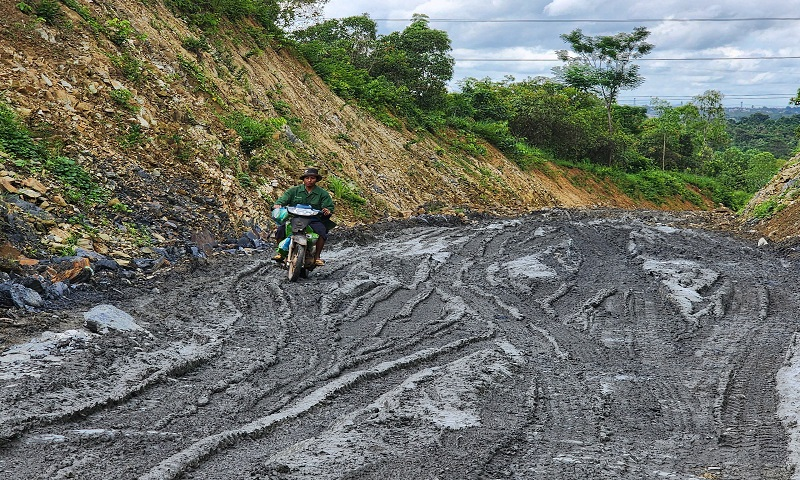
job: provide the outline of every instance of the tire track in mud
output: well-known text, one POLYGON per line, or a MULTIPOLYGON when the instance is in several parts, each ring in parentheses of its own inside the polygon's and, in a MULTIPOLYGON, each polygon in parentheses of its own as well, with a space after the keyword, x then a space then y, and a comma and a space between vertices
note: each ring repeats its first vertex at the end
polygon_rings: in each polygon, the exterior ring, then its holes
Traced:
POLYGON ((345 389, 351 388, 361 382, 382 376, 396 369, 414 365, 449 351, 459 349, 470 343, 488 338, 488 336, 462 340, 439 349, 429 349, 418 352, 414 355, 379 364, 370 370, 357 371, 342 375, 337 380, 324 385, 287 409, 257 420, 238 429, 226 431, 207 437, 163 461, 148 473, 139 478, 143 480, 151 480, 175 478, 186 470, 220 449, 233 444, 243 438, 252 439, 263 435, 279 423, 300 416, 345 389))
MULTIPOLYGON (((232 468, 239 478, 429 478, 454 479, 511 478, 746 478, 789 479, 787 439, 776 414, 775 376, 795 330, 787 319, 798 307, 797 285, 790 283, 791 266, 738 240, 667 226, 664 214, 560 212, 551 210, 519 219, 487 220, 463 227, 450 224, 391 228, 360 245, 331 242, 326 265, 296 283, 284 283, 285 272, 269 261, 243 257, 225 259, 190 278, 165 285, 161 292, 127 304, 128 310, 156 336, 149 346, 139 341, 140 356, 169 350, 171 342, 215 346, 215 350, 187 368, 173 370, 111 405, 46 422, 41 419, 50 413, 35 389, 15 397, 17 411, 41 405, 32 422, 0 448, 0 472, 33 478, 230 478, 232 468), (780 296, 761 285, 780 285, 780 296)), ((95 375, 83 391, 100 391, 95 375)))
MULTIPOLYGON (((68 407, 52 410, 46 413, 36 412, 37 405, 26 405, 27 411, 25 416, 3 417, 0 441, 6 441, 35 426, 49 424, 91 414, 118 405, 153 386, 164 382, 167 378, 190 371, 220 355, 222 347, 222 340, 218 332, 203 331, 185 340, 175 342, 164 349, 141 353, 109 373, 117 375, 108 386, 103 388, 96 384, 91 391, 80 390, 63 392, 63 396, 73 396, 75 399, 65 398, 61 400, 68 407)), ((239 312, 229 305, 229 312, 226 316, 218 304, 214 309, 215 315, 222 318, 221 325, 223 329, 234 322, 239 318, 239 312)), ((104 379, 100 379, 101 384, 107 383, 104 379)))
POLYGON ((776 444, 773 439, 788 435, 778 417, 779 403, 776 374, 791 343, 791 321, 775 321, 770 318, 770 299, 769 290, 762 286, 735 296, 729 307, 734 318, 744 321, 755 319, 747 332, 737 341, 746 347, 731 356, 729 369, 721 384, 721 390, 716 412, 719 444, 737 451, 748 450, 758 452, 755 464, 764 472, 771 472, 784 466, 788 442, 776 444))
MULTIPOLYGON (((376 304, 389 298, 392 294, 400 289, 400 282, 391 278, 387 280, 370 280, 362 282, 352 282, 347 286, 335 289, 336 293, 321 301, 320 321, 328 325, 334 325, 338 330, 350 323, 356 322, 374 309, 376 304), (338 304, 342 312, 336 312, 332 306, 338 304), (340 301, 339 297, 350 299, 347 303, 340 301)), ((390 351, 397 352, 415 346, 425 338, 435 338, 464 317, 467 313, 462 302, 453 301, 457 298, 448 298, 448 307, 443 310, 439 318, 428 319, 422 326, 416 327, 422 331, 410 336, 410 340, 393 345, 390 351)), ((326 371, 332 372, 331 376, 339 374, 343 368, 351 368, 358 364, 377 356, 373 350, 355 350, 359 343, 347 347, 341 355, 350 360, 337 360, 338 365, 329 365, 326 371)), ((218 449, 221 444, 226 444, 238 436, 235 432, 221 437, 212 436, 205 440, 213 445, 212 451, 218 449), (220 439, 220 444, 216 444, 216 439, 220 439)), ((203 444, 184 454, 188 459, 188 464, 195 463, 198 449, 202 458, 207 454, 207 445, 203 444)), ((412 312, 419 303, 415 298, 405 310, 412 312)), ((254 435, 253 431, 247 431, 247 437, 251 439, 254 435)), ((164 474, 157 469, 153 474, 157 477, 164 474)), ((420 278, 419 269, 416 269, 414 279, 420 278)), ((430 293, 418 298, 423 301, 429 297, 430 293)), ((338 376, 331 382, 336 382, 342 376, 338 376)), ((452 347, 445 346, 444 352, 452 347)), ((458 340, 459 345, 465 340, 458 340)), ((177 472, 181 471, 182 467, 178 467, 177 472)), ((333 362, 335 357, 330 357, 333 362)))

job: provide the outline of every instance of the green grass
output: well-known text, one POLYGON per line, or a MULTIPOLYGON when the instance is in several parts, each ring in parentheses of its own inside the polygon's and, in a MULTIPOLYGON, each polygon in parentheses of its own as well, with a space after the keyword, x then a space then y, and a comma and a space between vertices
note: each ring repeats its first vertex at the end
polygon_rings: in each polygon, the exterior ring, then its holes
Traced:
POLYGON ((105 201, 109 196, 109 192, 97 184, 88 173, 75 161, 66 157, 59 156, 46 160, 44 167, 49 172, 61 181, 65 186, 67 195, 71 200, 87 203, 96 204, 105 201))
POLYGON ((362 197, 357 193, 356 188, 352 183, 334 175, 330 175, 327 180, 327 183, 331 191, 335 197, 343 200, 348 203, 353 207, 365 205, 366 203, 366 199, 362 197))
POLYGON ((755 206, 753 210, 753 216, 757 218, 768 218, 784 209, 786 205, 780 202, 776 199, 772 198, 755 206))

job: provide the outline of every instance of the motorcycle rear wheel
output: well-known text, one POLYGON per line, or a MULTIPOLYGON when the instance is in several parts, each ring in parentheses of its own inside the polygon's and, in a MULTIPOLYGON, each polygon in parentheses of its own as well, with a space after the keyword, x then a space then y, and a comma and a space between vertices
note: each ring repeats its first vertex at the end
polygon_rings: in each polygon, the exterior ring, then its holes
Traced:
POLYGON ((289 281, 296 281, 301 276, 304 269, 303 265, 305 254, 306 246, 295 243, 291 243, 286 261, 288 268, 288 277, 289 281))

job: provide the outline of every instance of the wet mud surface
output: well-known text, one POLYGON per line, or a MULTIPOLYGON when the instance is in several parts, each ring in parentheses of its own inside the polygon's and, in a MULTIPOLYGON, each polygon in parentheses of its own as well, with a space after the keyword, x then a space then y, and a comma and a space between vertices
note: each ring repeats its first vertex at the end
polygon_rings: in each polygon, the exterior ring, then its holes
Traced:
POLYGON ((487 219, 464 225, 441 221, 337 236, 323 255, 329 263, 294 284, 285 282, 285 273, 265 256, 219 256, 190 275, 167 276, 148 289, 130 289, 107 302, 130 314, 142 330, 77 335, 26 361, 0 363, 0 478, 55 479, 219 479, 242 478, 283 479, 636 479, 649 478, 792 479, 796 453, 792 373, 782 369, 793 363, 799 306, 798 263, 773 249, 717 232, 675 227, 670 215, 639 212, 605 214, 551 211, 516 219, 487 219))

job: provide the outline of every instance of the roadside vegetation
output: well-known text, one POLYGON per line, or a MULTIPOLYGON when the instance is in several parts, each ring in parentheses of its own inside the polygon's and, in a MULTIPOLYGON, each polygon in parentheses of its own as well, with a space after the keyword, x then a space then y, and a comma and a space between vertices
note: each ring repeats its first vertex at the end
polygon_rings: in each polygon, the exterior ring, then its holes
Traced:
POLYGON ((19 120, 14 112, 0 96, 0 159, 3 166, 6 161, 23 171, 33 174, 40 173, 50 177, 57 183, 61 185, 63 193, 71 200, 85 206, 95 206, 108 199, 109 193, 96 183, 85 169, 74 160, 59 154, 57 145, 49 145, 45 142, 35 139, 35 134, 24 124, 19 120))
POLYGON ((798 152, 799 116, 771 119, 762 114, 738 119, 727 119, 722 105, 723 93, 713 90, 700 93, 690 102, 679 107, 655 98, 650 106, 633 107, 616 104, 617 93, 643 83, 634 61, 650 52, 653 46, 645 42, 649 32, 642 27, 612 36, 588 37, 577 30, 561 36, 571 49, 557 52, 565 66, 554 69, 554 76, 517 80, 510 76, 501 81, 471 78, 459 80, 459 92, 448 92, 446 86, 452 79, 452 60, 447 32, 431 29, 425 15, 416 15, 403 31, 378 36, 376 25, 367 15, 328 20, 292 34, 297 49, 338 95, 363 107, 394 128, 424 130, 441 137, 462 139, 457 146, 470 155, 482 155, 482 141, 494 145, 524 169, 545 168, 547 162, 579 169, 603 181, 611 181, 632 197, 660 204, 676 196, 701 206, 702 196, 739 211, 759 188, 769 181, 791 155, 798 152), (445 136, 447 130, 456 130, 456 135, 445 136))
MULTIPOLYGON (((443 148, 466 158, 484 156, 490 143, 523 168, 552 172, 551 164, 565 166, 603 182, 612 182, 633 198, 661 204, 676 196, 701 207, 705 198, 739 211, 797 150, 800 116, 773 118, 761 114, 735 119, 726 117, 722 93, 712 90, 700 93, 689 103, 677 106, 655 98, 649 106, 626 106, 616 103, 619 92, 643 84, 635 61, 650 53, 649 32, 643 27, 609 36, 590 37, 577 30, 561 35, 567 49, 556 52, 564 66, 553 69, 553 76, 518 80, 510 76, 500 81, 472 78, 458 80, 458 91, 449 91, 454 65, 448 33, 431 28, 427 16, 416 14, 404 29, 384 35, 377 34, 377 24, 367 15, 321 21, 299 31, 286 28, 301 19, 318 19, 324 0, 159 0, 189 24, 197 34, 184 40, 184 46, 192 52, 209 52, 226 66, 233 81, 241 81, 242 71, 230 62, 217 39, 226 35, 226 25, 237 24, 254 46, 248 55, 256 55, 268 48, 290 48, 308 62, 337 95, 365 110, 390 128, 435 136, 443 148)), ((303 133, 298 120, 290 116, 291 107, 278 100, 273 103, 278 119, 251 118, 225 103, 198 63, 181 56, 182 72, 223 109, 222 122, 239 133, 248 165, 235 168, 243 186, 256 184, 250 176, 264 160, 255 150, 272 146, 272 134, 286 122, 293 131, 303 133)), ((96 34, 106 35, 123 53, 108 54, 129 80, 137 82, 143 79, 143 65, 128 51, 135 40, 144 40, 125 18, 99 19, 74 0, 21 0, 16 8, 49 24, 63 23, 62 4, 84 18, 96 34)), ((129 111, 137 108, 128 90, 113 91, 112 101, 129 111)), ((21 152, 12 151, 19 138, 4 138, 5 151, 20 161, 31 161, 21 152)), ((139 137, 124 138, 126 143, 137 144, 139 137)), ((59 161, 57 171, 64 171, 68 162, 59 161)), ((339 187, 352 186, 346 178, 339 187)), ((73 176, 66 179, 81 183, 73 176)))

